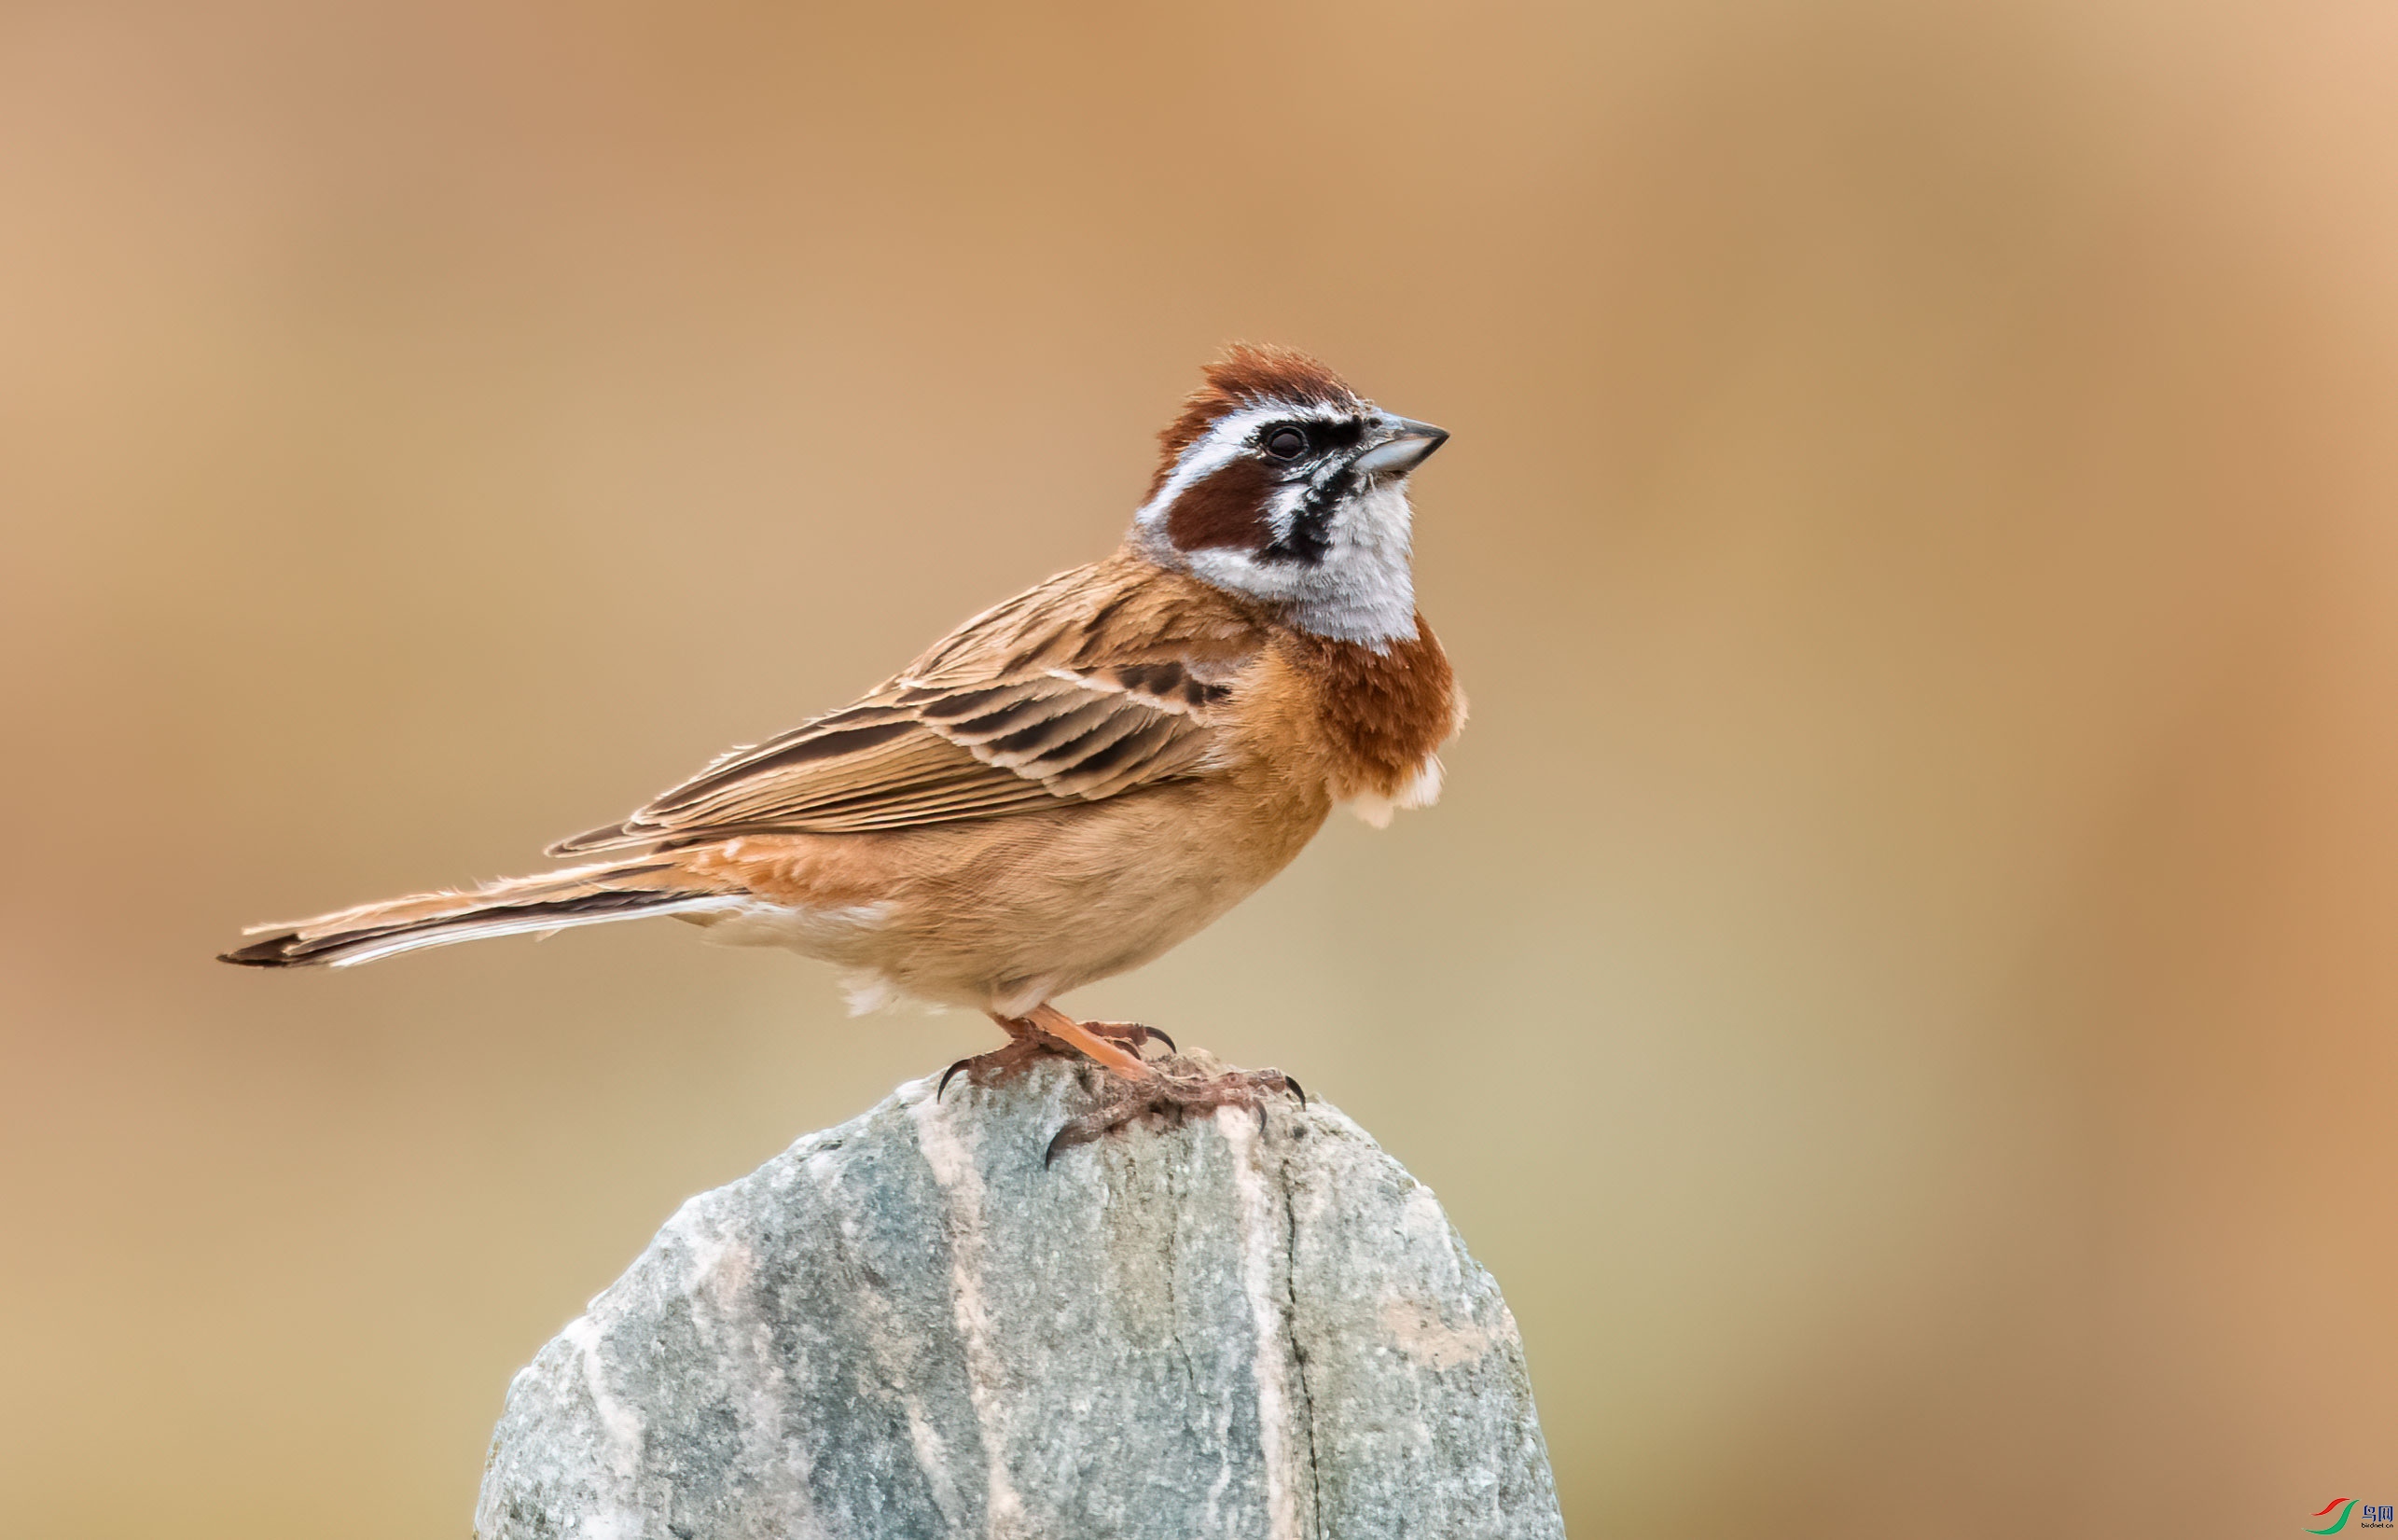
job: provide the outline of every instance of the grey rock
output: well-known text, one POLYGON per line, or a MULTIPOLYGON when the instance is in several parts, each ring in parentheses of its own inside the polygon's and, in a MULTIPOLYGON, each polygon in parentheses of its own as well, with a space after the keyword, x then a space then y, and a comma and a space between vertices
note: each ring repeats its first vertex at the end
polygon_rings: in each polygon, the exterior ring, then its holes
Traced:
POLYGON ((1079 1068, 1057 1061, 995 1090, 915 1081, 858 1119, 803 1140, 748 1177, 686 1202, 632 1267, 515 1379, 494 1436, 476 1519, 482 1540, 797 1540, 975 1535, 1005 1540, 1562 1536, 1517 1326, 1492 1280, 1468 1255, 1430 1192, 1329 1105, 1271 1105, 1263 1133, 1254 1114, 1227 1110, 1170 1129, 1132 1128, 1043 1161, 1050 1133, 1089 1098, 1079 1068))

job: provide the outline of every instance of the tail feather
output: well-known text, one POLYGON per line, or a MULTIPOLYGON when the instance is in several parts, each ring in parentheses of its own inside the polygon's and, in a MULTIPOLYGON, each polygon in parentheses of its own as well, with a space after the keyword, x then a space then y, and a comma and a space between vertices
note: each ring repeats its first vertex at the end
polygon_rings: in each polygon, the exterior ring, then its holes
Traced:
POLYGON ((305 921, 251 927, 246 933, 262 938, 220 956, 222 962, 252 966, 352 965, 411 950, 494 936, 537 933, 645 916, 723 911, 744 902, 738 895, 695 893, 666 866, 584 867, 494 883, 479 890, 429 894, 354 907, 305 921))

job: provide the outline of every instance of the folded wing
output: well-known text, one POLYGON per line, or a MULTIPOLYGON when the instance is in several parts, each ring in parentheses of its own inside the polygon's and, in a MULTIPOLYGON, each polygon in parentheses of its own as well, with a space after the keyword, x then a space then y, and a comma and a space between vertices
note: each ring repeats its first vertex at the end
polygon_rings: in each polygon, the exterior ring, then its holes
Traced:
POLYGON ((754 832, 860 832, 989 816, 1107 798, 1196 772, 1214 748, 1240 674, 1257 651, 1254 629, 1214 592, 1121 557, 1064 574, 966 623, 901 674, 854 704, 755 746, 733 751, 623 821, 551 846, 551 854, 686 846, 754 832))

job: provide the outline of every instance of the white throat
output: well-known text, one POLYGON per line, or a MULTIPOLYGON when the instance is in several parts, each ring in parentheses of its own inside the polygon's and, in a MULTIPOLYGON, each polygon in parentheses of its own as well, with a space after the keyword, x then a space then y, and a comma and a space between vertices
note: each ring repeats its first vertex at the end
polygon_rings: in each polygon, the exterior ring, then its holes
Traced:
POLYGON ((1244 550, 1227 548, 1170 553, 1174 562, 1211 585, 1282 606, 1289 623, 1312 634, 1382 649, 1392 643, 1415 639, 1418 633, 1411 566, 1411 512, 1403 482, 1375 485, 1343 506, 1332 527, 1332 549, 1317 563, 1262 560, 1244 550))

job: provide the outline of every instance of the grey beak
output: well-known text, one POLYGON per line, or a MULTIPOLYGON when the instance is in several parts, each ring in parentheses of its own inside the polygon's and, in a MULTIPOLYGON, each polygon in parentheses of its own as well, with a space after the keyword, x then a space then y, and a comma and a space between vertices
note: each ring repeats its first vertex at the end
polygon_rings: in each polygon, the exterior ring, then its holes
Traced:
POLYGON ((1366 475, 1405 475, 1435 451, 1449 437, 1448 431, 1421 422, 1396 417, 1385 417, 1384 423, 1393 436, 1358 458, 1353 468, 1366 475))

